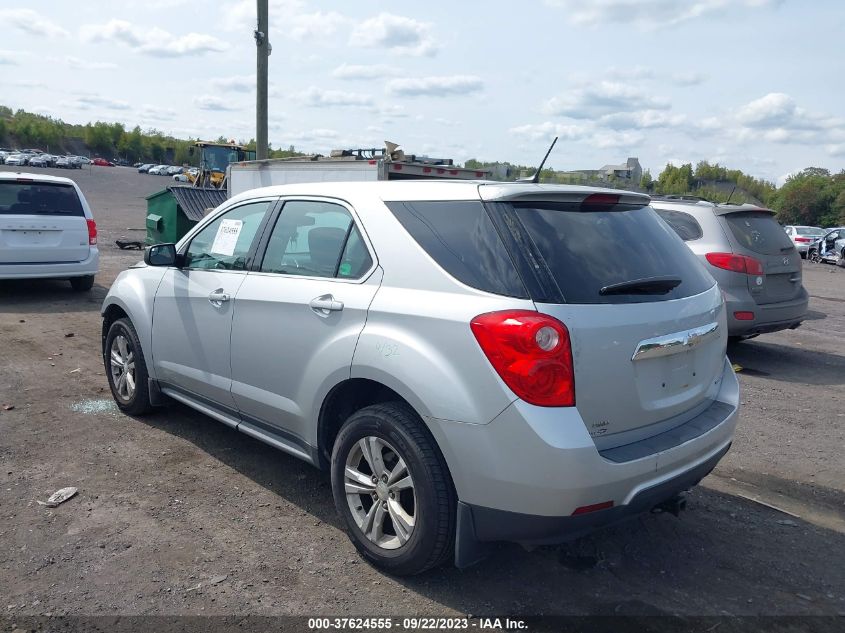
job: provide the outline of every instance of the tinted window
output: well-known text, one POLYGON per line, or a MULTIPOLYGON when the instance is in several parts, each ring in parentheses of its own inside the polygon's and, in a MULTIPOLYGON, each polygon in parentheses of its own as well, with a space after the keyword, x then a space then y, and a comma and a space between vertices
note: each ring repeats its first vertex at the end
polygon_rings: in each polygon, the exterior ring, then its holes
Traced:
POLYGON ((347 208, 337 204, 317 201, 291 201, 286 202, 271 234, 260 271, 280 274, 322 277, 358 278, 371 268, 372 260, 347 208))
POLYGON ((257 232, 271 203, 264 201, 238 206, 219 217, 202 229, 192 240, 186 252, 185 268, 196 269, 246 270, 248 255, 257 232))
POLYGON ((684 241, 688 241, 700 239, 703 235, 703 231, 694 217, 687 213, 679 211, 662 209, 654 209, 657 213, 684 241))
POLYGON ((502 242, 481 202, 471 201, 444 202, 388 202, 387 206, 412 237, 445 271, 464 284, 487 292, 515 297, 527 298, 527 293, 502 242))
POLYGON ((513 208, 550 271, 567 303, 627 303, 671 300, 699 294, 712 286, 714 281, 676 234, 650 207, 615 207, 611 210, 582 211, 580 205, 564 203, 514 203, 513 208), (599 294, 602 288, 635 280, 664 276, 678 278, 682 282, 664 294, 599 294))
POLYGON ((71 185, 65 184, 41 183, 22 183, 14 181, 0 181, 0 214, 51 215, 76 216, 83 216, 84 212, 75 188, 71 185))
POLYGON ((824 234, 824 230, 811 227, 796 227, 796 231, 798 235, 805 236, 810 236, 819 237, 824 234))
POLYGON ((780 254, 783 250, 793 248, 792 242, 775 220, 772 214, 761 212, 739 212, 724 216, 731 231, 738 243, 745 248, 761 254, 773 255, 780 254))

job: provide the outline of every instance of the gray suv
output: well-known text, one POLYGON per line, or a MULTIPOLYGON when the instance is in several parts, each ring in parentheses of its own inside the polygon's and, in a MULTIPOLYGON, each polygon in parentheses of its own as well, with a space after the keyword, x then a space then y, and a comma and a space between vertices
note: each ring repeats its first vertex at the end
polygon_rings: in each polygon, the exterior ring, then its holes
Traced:
POLYGON ((764 333, 797 328, 806 317, 809 296, 802 284, 802 259, 792 241, 775 219, 774 211, 753 205, 716 204, 702 200, 666 197, 652 199, 651 206, 678 234, 707 267, 722 289, 727 307, 728 332, 733 340, 742 340, 764 333))
POLYGON ((404 181, 397 182, 296 184, 252 190, 228 200, 177 243, 149 247, 143 263, 119 274, 103 304, 102 350, 110 388, 120 409, 138 416, 171 398, 331 473, 334 500, 355 546, 367 560, 395 574, 415 574, 448 560, 462 567, 480 558, 489 542, 555 543, 667 503, 677 510, 684 502, 678 495, 709 473, 731 445, 738 414, 738 383, 726 359, 727 323, 722 295, 711 276, 640 194, 578 187, 466 182, 404 181))

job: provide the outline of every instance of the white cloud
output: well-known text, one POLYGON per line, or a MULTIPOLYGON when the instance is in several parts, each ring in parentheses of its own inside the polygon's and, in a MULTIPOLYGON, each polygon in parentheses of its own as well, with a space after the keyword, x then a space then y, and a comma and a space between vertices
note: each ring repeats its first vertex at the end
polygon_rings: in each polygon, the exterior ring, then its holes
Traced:
POLYGON ((470 94, 482 90, 484 85, 480 77, 469 75, 455 75, 453 76, 432 76, 428 77, 395 79, 388 82, 386 88, 389 93, 402 96, 431 96, 440 97, 470 94))
POLYGON ((590 135, 591 131, 588 126, 580 125, 566 125, 558 123, 549 122, 545 122, 540 124, 529 124, 513 127, 508 131, 513 135, 525 138, 529 140, 535 141, 543 139, 550 139, 556 136, 563 140, 568 140, 572 141, 585 139, 590 135))
POLYGON ((221 98, 211 95, 199 95, 193 99, 194 104, 200 109, 214 111, 231 111, 240 110, 241 108, 221 98))
POLYGON ((0 65, 19 65, 19 59, 24 55, 20 52, 16 51, 0 50, 0 65))
POLYGON ((121 100, 117 100, 97 95, 84 95, 78 97, 72 101, 62 103, 76 108, 86 110, 98 108, 113 110, 129 110, 131 106, 128 102, 121 100))
POLYGON ((23 9, 0 9, 0 23, 15 27, 31 35, 47 37, 67 37, 69 34, 67 30, 55 23, 45 18, 35 11, 31 9, 21 8, 23 9))
POLYGON ((219 91, 230 92, 242 92, 255 91, 257 82, 256 75, 241 75, 225 77, 220 77, 212 79, 210 83, 212 87, 219 91))
POLYGON ((708 77, 709 76, 704 73, 693 71, 688 71, 681 73, 673 73, 671 76, 671 81, 679 86, 692 86, 699 85, 707 81, 708 77))
POLYGON ((71 68, 85 70, 102 70, 115 69, 118 67, 116 63, 84 60, 73 56, 66 56, 59 58, 51 58, 54 60, 64 64, 71 68))
POLYGON ((762 97, 740 107, 737 112, 737 118, 739 122, 749 127, 767 127, 787 123, 794 119, 797 109, 795 102, 790 96, 784 93, 770 93, 762 97))
POLYGON ((437 44, 431 34, 431 24, 406 17, 383 12, 378 15, 363 21, 353 30, 350 40, 350 45, 374 48, 384 48, 396 53, 414 56, 430 56, 437 53, 437 44))
POLYGON ((317 107, 371 107, 374 103, 372 95, 334 90, 324 90, 313 86, 300 93, 299 97, 305 105, 317 107))
POLYGON ((563 9, 564 14, 570 22, 577 25, 594 26, 603 26, 609 24, 632 24, 642 28, 650 29, 671 26, 705 17, 724 15, 735 15, 739 9, 759 9, 779 6, 783 0, 691 0, 687 1, 673 0, 591 0, 587 2, 580 0, 547 0, 545 4, 563 9))
POLYGON ((377 79, 396 75, 400 72, 397 68, 383 64, 367 65, 355 65, 343 63, 333 70, 331 74, 333 78, 348 80, 358 80, 377 79))
POLYGON ((600 131, 595 134, 590 142, 599 148, 606 149, 633 149, 642 145, 646 139, 645 135, 639 132, 634 131, 614 132, 600 131))
POLYGON ((10 82, 12 83, 10 84, 16 87, 29 88, 42 88, 47 87, 45 83, 41 81, 30 79, 23 79, 10 82))
POLYGON ((288 16, 286 28, 281 32, 289 35, 293 39, 297 41, 311 40, 315 38, 326 38, 332 36, 349 21, 345 16, 333 11, 323 12, 319 11, 311 14, 296 14, 288 16))
POLYGON ((191 32, 181 36, 176 36, 158 27, 141 29, 124 20, 113 19, 104 24, 93 24, 85 25, 79 30, 83 39, 92 42, 117 42, 122 43, 139 53, 160 57, 176 57, 202 54, 210 52, 223 52, 229 48, 228 44, 211 35, 191 32))
POLYGON ((547 114, 563 116, 579 119, 591 119, 621 112, 631 112, 641 110, 669 109, 670 105, 665 99, 654 96, 644 89, 619 82, 602 81, 569 92, 561 96, 551 98, 544 104, 543 109, 547 114))
POLYGON ((653 110, 643 110, 629 113, 617 113, 601 117, 598 122, 603 126, 617 130, 632 129, 645 129, 678 127, 687 124, 687 117, 681 114, 672 114, 665 111, 653 110))

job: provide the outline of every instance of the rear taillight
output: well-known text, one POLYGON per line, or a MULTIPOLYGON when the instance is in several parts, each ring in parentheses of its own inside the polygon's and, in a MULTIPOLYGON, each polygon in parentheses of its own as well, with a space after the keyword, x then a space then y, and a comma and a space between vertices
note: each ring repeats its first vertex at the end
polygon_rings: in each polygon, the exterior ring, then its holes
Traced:
POLYGON ((761 262, 751 257, 729 253, 707 253, 706 258, 709 263, 714 266, 722 269, 752 275, 764 275, 763 266, 761 262))
POLYGON ((89 245, 97 245, 97 231, 96 222, 92 219, 86 219, 88 231, 89 245))
POLYGON ((813 241, 811 238, 803 237, 796 237, 795 236, 794 241, 800 243, 809 243, 813 241))
POLYGON ((508 310, 482 314, 471 320, 471 328, 482 350, 500 377, 519 398, 533 405, 552 407, 575 406, 574 372, 569 333, 565 325, 553 317, 532 311, 520 310, 508 310))
POLYGON ((754 320, 754 313, 751 311, 734 311, 734 318, 738 320, 749 321, 754 320))

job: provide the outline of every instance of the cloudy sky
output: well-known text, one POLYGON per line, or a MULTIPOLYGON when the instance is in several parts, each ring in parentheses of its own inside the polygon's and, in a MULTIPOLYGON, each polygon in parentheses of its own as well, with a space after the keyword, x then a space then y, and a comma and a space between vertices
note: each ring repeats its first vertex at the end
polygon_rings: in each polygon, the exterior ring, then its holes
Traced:
MULTIPOLYGON (((337 147, 380 146, 384 139, 400 142, 407 151, 463 159, 474 158, 536 164, 554 134, 562 138, 548 164, 557 169, 595 168, 635 156, 656 174, 668 162, 713 160, 780 183, 786 174, 811 165, 839 170, 845 167, 845 13, 842 0, 561 0, 425 2, 270 0, 270 140, 273 146, 324 152, 337 147)), ((0 0, 0 104, 44 113, 71 122, 120 121, 183 136, 250 138, 254 136, 255 0, 124 0, 96 1, 0 0)))

